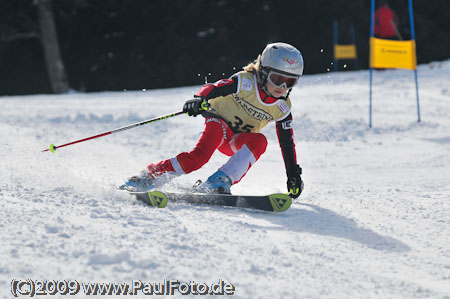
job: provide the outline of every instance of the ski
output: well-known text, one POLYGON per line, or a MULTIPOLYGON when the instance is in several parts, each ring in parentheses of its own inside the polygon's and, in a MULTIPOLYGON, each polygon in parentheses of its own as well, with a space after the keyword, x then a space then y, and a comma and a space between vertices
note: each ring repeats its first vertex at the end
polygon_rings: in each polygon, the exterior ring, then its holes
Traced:
POLYGON ((161 192, 161 191, 152 190, 147 192, 129 192, 134 195, 135 195, 137 199, 142 201, 153 207, 164 208, 170 200, 172 202, 183 201, 195 204, 201 204, 223 206, 246 208, 260 210, 275 212, 283 212, 290 208, 292 202, 289 195, 280 193, 259 196, 243 195, 219 194, 189 193, 161 192))

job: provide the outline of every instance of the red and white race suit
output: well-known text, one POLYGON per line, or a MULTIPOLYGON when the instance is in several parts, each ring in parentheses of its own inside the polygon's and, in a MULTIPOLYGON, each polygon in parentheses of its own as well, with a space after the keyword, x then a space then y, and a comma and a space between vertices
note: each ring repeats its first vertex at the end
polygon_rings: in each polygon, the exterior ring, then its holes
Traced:
POLYGON ((252 166, 266 150, 267 144, 267 138, 259 131, 270 122, 276 121, 277 134, 286 168, 295 167, 297 163, 293 133, 291 125, 292 120, 290 99, 276 99, 263 92, 254 73, 242 71, 234 75, 229 79, 221 80, 213 84, 205 84, 197 94, 209 100, 210 108, 201 114, 205 117, 205 128, 199 140, 194 149, 188 152, 183 152, 172 158, 153 164, 148 165, 149 172, 155 176, 167 173, 178 175, 192 172, 200 168, 208 162, 210 158, 217 149, 222 153, 231 157, 220 169, 235 183, 239 182, 252 166))

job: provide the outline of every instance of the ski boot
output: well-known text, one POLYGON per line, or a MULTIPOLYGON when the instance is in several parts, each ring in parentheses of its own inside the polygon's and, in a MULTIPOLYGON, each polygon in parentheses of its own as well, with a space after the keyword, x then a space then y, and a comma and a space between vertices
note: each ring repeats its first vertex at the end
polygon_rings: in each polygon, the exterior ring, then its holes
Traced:
POLYGON ((195 191, 202 193, 210 193, 227 194, 231 194, 231 190, 230 190, 232 183, 231 179, 224 173, 219 170, 216 172, 208 178, 206 182, 202 183, 195 187, 195 191))
POLYGON ((123 190, 131 192, 143 192, 148 191, 155 188, 155 184, 156 178, 147 172, 148 171, 143 170, 139 175, 136 175, 131 177, 123 184, 118 187, 121 190, 123 190))

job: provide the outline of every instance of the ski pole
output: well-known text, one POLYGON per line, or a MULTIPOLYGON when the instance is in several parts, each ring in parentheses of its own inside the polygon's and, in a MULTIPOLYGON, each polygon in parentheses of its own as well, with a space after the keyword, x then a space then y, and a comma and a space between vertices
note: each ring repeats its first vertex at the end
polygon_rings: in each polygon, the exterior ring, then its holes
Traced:
POLYGON ((90 140, 109 135, 137 127, 161 120, 184 114, 183 110, 182 111, 177 112, 147 120, 116 129, 111 131, 92 136, 82 139, 65 144, 57 146, 53 144, 51 144, 49 148, 42 151, 42 152, 46 152, 49 151, 53 153, 55 153, 56 149, 74 144, 79 143, 90 140))

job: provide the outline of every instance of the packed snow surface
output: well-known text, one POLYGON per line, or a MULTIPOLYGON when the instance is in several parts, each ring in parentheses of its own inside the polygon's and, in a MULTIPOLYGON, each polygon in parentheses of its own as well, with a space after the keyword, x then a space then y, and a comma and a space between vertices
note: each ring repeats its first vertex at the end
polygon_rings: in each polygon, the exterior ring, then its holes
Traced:
MULTIPOLYGON (((418 70, 421 122, 418 121, 414 72, 401 70, 374 71, 373 92, 373 127, 369 129, 369 71, 329 73, 303 77, 291 94, 297 155, 304 174, 305 190, 288 211, 279 214, 241 209, 170 202, 165 209, 151 208, 114 188, 129 176, 139 173, 145 166, 193 148, 203 128, 203 118, 182 115, 100 138, 58 149, 55 154, 41 151, 52 143, 59 145, 180 110, 184 102, 196 93, 200 86, 159 90, 0 97, 0 298, 10 298, 13 281, 59 281, 132 283, 139 280, 144 283, 171 281, 212 285, 221 281, 234 285, 234 298, 450 298, 450 60, 420 66, 418 70)), ((285 170, 274 127, 272 123, 262 131, 270 141, 267 151, 239 184, 231 187, 234 194, 263 194, 286 191, 285 170)), ((227 157, 217 152, 201 170, 175 179, 172 186, 190 186, 198 179, 204 180, 226 161, 227 157)), ((86 297, 82 288, 75 297, 86 297)), ((68 298, 58 293, 53 298, 68 298)))

